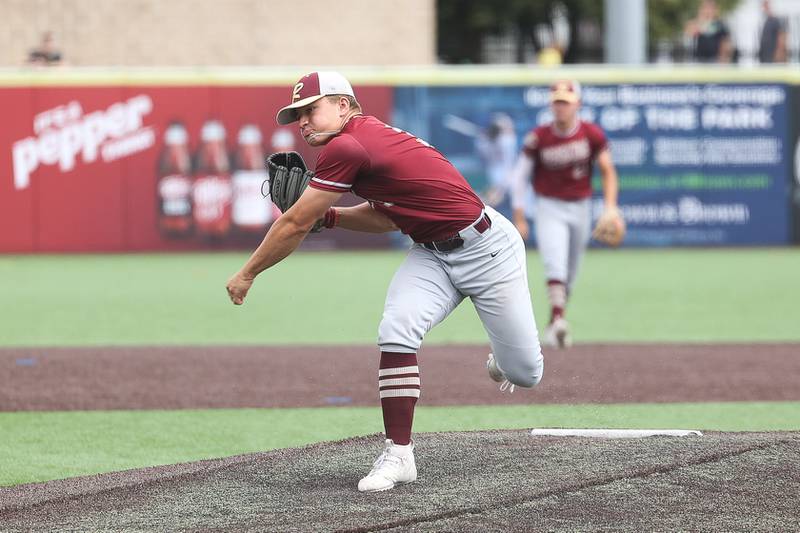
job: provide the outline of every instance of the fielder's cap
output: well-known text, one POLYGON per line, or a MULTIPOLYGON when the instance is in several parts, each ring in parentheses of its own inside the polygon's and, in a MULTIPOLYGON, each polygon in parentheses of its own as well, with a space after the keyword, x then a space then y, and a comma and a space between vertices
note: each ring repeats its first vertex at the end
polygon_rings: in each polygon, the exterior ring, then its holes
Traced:
POLYGON ((550 88, 550 102, 562 101, 572 103, 580 101, 581 97, 581 86, 576 80, 558 80, 550 88))
POLYGON ((329 71, 318 71, 303 76, 294 86, 292 92, 292 102, 279 111, 276 118, 277 123, 281 125, 289 124, 299 119, 297 109, 307 105, 325 96, 334 95, 344 95, 355 96, 352 87, 345 77, 337 72, 329 71))

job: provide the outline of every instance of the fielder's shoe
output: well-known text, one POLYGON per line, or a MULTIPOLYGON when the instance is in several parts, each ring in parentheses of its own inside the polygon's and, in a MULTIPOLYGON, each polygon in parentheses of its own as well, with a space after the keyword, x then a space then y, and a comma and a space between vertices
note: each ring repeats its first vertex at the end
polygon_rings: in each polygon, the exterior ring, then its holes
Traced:
POLYGON ((545 329, 543 337, 543 342, 546 346, 562 348, 569 348, 572 344, 572 340, 570 335, 568 322, 562 317, 557 317, 554 321, 549 324, 545 329))
POLYGON ((501 383, 500 390, 503 392, 508 389, 510 393, 514 393, 515 385, 506 379, 504 375, 497 365, 496 361, 492 353, 489 353, 486 365, 490 378, 496 382, 501 383))
POLYGON ((411 483, 417 479, 417 473, 413 451, 413 442, 406 446, 396 445, 389 438, 385 442, 385 448, 383 452, 374 463, 370 473, 359 481, 358 488, 360 492, 373 492, 391 489, 398 483, 411 483))

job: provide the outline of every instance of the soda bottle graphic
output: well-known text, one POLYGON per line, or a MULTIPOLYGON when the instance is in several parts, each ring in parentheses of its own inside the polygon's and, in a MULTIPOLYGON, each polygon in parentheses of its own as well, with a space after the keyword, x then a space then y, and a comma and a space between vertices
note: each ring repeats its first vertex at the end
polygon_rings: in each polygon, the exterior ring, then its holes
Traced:
POLYGON ((200 143, 195 159, 192 194, 193 204, 193 217, 196 230, 199 235, 216 239, 221 238, 228 234, 231 227, 231 214, 232 186, 229 159, 225 143, 226 130, 219 121, 209 120, 202 126, 200 143))
POLYGON ((188 135, 185 127, 182 123, 174 122, 165 131, 163 139, 164 145, 158 161, 157 199, 158 207, 158 227, 163 234, 173 237, 185 237, 191 233, 193 224, 192 213, 192 191, 191 162, 188 143, 188 135))
POLYGON ((273 133, 271 140, 272 150, 273 152, 290 151, 295 151, 295 135, 291 129, 287 128, 277 128, 273 133))
POLYGON ((233 188, 233 212, 232 217, 234 226, 244 232, 263 233, 267 224, 272 221, 272 206, 269 198, 264 198, 262 194, 262 185, 267 178, 264 161, 264 154, 262 146, 262 133, 256 125, 248 124, 242 126, 238 134, 238 144, 234 159, 233 188))

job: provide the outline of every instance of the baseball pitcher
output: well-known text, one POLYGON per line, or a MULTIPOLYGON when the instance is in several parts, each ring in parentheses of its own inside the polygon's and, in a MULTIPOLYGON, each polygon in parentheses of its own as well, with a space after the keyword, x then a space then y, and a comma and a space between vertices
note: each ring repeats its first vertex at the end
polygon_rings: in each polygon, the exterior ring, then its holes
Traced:
POLYGON ((363 232, 403 231, 415 242, 392 279, 378 331, 380 354, 378 385, 386 436, 384 450, 358 485, 359 491, 380 491, 417 480, 411 431, 414 409, 421 390, 417 352, 426 333, 445 318, 467 297, 471 299, 488 333, 493 351, 486 364, 491 378, 508 386, 533 387, 542 379, 543 363, 527 282, 524 244, 514 226, 497 212, 485 206, 452 164, 429 144, 411 134, 363 114, 349 81, 336 72, 315 72, 302 77, 292 90, 291 103, 277 113, 277 122, 283 125, 298 122, 300 134, 310 146, 321 147, 313 172, 296 152, 274 154, 268 159, 271 199, 283 212, 248 261, 227 283, 228 295, 234 304, 242 304, 256 276, 292 253, 311 230, 336 227, 363 232), (352 207, 333 207, 342 194, 353 193, 367 201, 352 207))

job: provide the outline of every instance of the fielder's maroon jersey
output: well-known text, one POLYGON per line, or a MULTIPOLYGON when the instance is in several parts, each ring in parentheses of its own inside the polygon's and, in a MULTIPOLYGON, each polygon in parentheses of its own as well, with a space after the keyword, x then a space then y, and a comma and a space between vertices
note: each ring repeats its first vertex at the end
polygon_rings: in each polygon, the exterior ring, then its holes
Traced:
POLYGON ((417 242, 441 240, 451 236, 474 222, 480 215, 484 206, 465 179, 445 157, 425 142, 404 131, 392 127, 371 116, 355 116, 347 123, 340 133, 324 146, 317 159, 315 176, 308 185, 318 189, 341 193, 351 191, 370 202, 374 209, 386 215, 404 232, 417 242))
POLYGON ((595 124, 579 121, 573 131, 566 135, 557 134, 552 125, 543 125, 532 130, 525 138, 522 151, 534 160, 533 187, 537 194, 571 201, 591 197, 592 193, 591 179, 594 160, 601 151, 607 147, 607 139, 602 129, 595 124))

